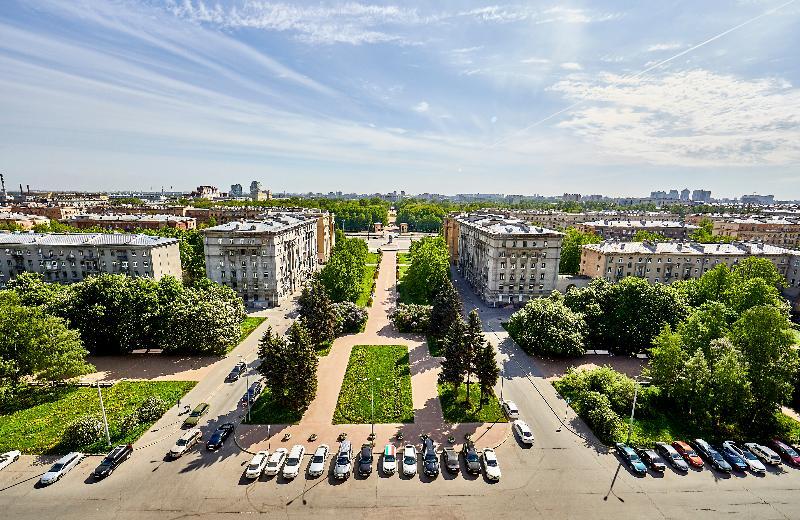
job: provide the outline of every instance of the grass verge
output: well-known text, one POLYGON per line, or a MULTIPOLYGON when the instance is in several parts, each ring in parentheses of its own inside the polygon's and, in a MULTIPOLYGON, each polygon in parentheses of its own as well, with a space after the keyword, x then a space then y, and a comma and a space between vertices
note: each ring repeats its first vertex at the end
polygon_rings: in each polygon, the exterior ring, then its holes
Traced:
MULTIPOLYGON (((262 323, 268 318, 264 317, 253 317, 248 316, 244 320, 240 325, 241 331, 239 339, 237 345, 245 339, 262 323)), ((235 347, 234 345, 231 349, 235 347)))
POLYGON ((370 299, 374 283, 374 274, 377 268, 375 265, 366 265, 364 271, 361 283, 361 290, 358 298, 356 304, 361 307, 367 307, 370 299))
POLYGON ((369 265, 370 264, 376 265, 378 264, 379 256, 377 253, 368 252, 367 254, 367 258, 365 263, 369 265))
POLYGON ((371 396, 374 395, 374 423, 406 423, 413 422, 413 407, 408 349, 404 346, 378 346, 360 345, 353 347, 338 399, 333 419, 333 424, 366 424, 372 422, 371 403, 371 396), (369 377, 372 382, 364 380, 369 377))
MULTIPOLYGON (((78 418, 87 415, 102 416, 97 389, 89 387, 26 387, 9 403, 0 408, 0 452, 18 449, 27 454, 64 454, 72 448, 61 445, 61 438, 67 426, 78 418)), ((109 424, 112 444, 132 443, 152 426, 152 422, 140 424, 130 432, 123 432, 121 428, 122 420, 137 409, 148 396, 160 397, 172 408, 197 382, 177 381, 124 381, 107 388, 102 388, 103 400, 109 424)), ((92 453, 103 453, 107 451, 105 438, 100 442, 87 446, 76 447, 81 451, 92 453)))
POLYGON ((318 346, 315 350, 316 353, 318 357, 323 357, 328 355, 331 349, 333 342, 334 341, 329 341, 318 346))
POLYGON ((273 395, 269 387, 267 387, 253 404, 250 413, 250 421, 244 421, 248 424, 295 424, 299 422, 302 417, 302 411, 288 409, 275 402, 273 395))
POLYGON ((411 263, 410 253, 397 253, 397 264, 401 265, 405 264, 407 265, 411 263))
POLYGON ((497 397, 493 394, 488 396, 483 404, 479 403, 480 397, 480 390, 478 385, 473 383, 469 389, 470 403, 469 407, 465 402, 467 394, 467 389, 465 384, 460 385, 457 396, 452 385, 448 383, 438 384, 438 391, 445 421, 450 423, 489 422, 508 422, 501 409, 497 397))

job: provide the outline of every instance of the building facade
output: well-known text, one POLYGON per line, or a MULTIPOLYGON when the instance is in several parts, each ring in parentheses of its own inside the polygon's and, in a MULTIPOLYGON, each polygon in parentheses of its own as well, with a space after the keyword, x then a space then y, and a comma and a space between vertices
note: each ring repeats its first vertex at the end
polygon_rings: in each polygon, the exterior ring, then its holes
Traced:
POLYGON ((642 277, 652 283, 670 283, 677 280, 697 278, 721 263, 731 268, 746 258, 755 257, 765 258, 771 261, 786 279, 788 287, 800 287, 800 252, 760 243, 703 244, 691 242, 606 242, 582 246, 580 274, 594 278, 603 278, 614 283, 628 276, 642 277))
POLYGON ((675 221, 653 220, 597 220, 599 221, 586 222, 576 225, 577 229, 586 232, 591 232, 606 240, 632 240, 635 234, 640 231, 657 233, 673 240, 686 240, 692 232, 697 230, 700 226, 675 221))
POLYGON ((106 215, 94 214, 80 214, 67 219, 66 223, 79 229, 87 229, 95 227, 110 230, 115 229, 129 232, 139 229, 158 229, 166 227, 182 230, 191 230, 196 229, 196 220, 191 217, 187 217, 171 215, 157 215, 142 214, 138 215, 126 214, 110 214, 106 215))
POLYGON ((158 279, 169 275, 181 280, 182 274, 178 239, 128 234, 85 234, 81 233, 63 234, 3 233, 0 237, 0 286, 4 287, 7 282, 23 272, 41 273, 46 281, 68 283, 77 282, 96 274, 120 274, 158 279))
POLYGON ((230 287, 242 297, 247 304, 256 307, 272 307, 280 304, 297 291, 309 280, 320 264, 318 253, 318 217, 313 214, 294 213, 290 214, 276 214, 257 220, 249 220, 226 223, 203 230, 207 276, 213 281, 230 287))
POLYGON ((52 220, 62 220, 78 214, 79 210, 73 206, 50 205, 35 203, 28 203, 13 206, 12 211, 29 215, 37 215, 46 217, 52 220))
POLYGON ((713 224, 713 235, 728 235, 742 241, 757 241, 776 246, 790 248, 800 248, 800 219, 776 217, 768 218, 737 218, 726 220, 716 220, 713 224))
POLYGON ((521 220, 507 218, 500 215, 490 215, 481 213, 456 217, 458 225, 458 270, 484 302, 493 306, 508 304, 522 304, 531 298, 545 296, 552 292, 556 286, 563 233, 530 225, 521 220))
POLYGON ((24 230, 31 230, 37 225, 47 225, 51 222, 49 218, 42 216, 2 211, 4 212, 0 212, 0 225, 8 227, 15 227, 24 230))
POLYGON ((450 263, 457 266, 459 257, 459 249, 458 245, 460 232, 459 229, 458 216, 454 214, 446 216, 443 220, 443 234, 450 257, 450 263))

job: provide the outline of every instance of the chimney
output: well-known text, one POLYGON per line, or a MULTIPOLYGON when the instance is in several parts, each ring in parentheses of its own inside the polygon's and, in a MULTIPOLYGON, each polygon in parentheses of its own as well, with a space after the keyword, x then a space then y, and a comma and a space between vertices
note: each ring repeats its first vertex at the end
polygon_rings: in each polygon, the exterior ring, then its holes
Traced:
POLYGON ((26 190, 28 195, 30 195, 30 186, 28 185, 26 185, 26 190))

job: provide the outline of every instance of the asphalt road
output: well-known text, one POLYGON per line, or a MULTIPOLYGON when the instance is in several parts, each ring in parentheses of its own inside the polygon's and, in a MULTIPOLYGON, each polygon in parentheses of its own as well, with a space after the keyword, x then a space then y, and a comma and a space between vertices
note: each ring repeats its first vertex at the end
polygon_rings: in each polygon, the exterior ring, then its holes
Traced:
MULTIPOLYGON (((500 483, 490 483, 481 477, 442 475, 433 481, 419 475, 411 478, 378 474, 335 483, 328 475, 315 480, 301 476, 292 481, 266 476, 254 482, 243 479, 244 467, 251 458, 229 441, 220 452, 209 453, 200 445, 175 462, 163 458, 180 433, 174 409, 138 442, 134 456, 107 479, 96 483, 88 475, 101 458, 91 456, 59 482, 44 489, 34 484, 50 464, 38 464, 29 456, 0 472, 0 507, 6 519, 56 518, 60 520, 210 518, 307 518, 514 518, 711 518, 736 516, 744 518, 800 518, 800 470, 785 468, 762 477, 751 475, 724 476, 706 469, 681 476, 669 468, 664 475, 633 476, 612 454, 606 452, 571 413, 564 427, 561 423, 566 408, 549 383, 538 377, 536 366, 508 340, 499 323, 510 311, 484 308, 465 290, 465 309, 480 307, 488 338, 497 346, 505 377, 502 387, 504 397, 514 400, 537 437, 533 448, 521 447, 512 436, 497 451, 503 475, 500 483)), ((252 362, 255 354, 255 338, 250 338, 234 355, 216 365, 187 397, 193 405, 205 399, 212 405, 204 428, 206 440, 215 424, 239 417, 243 410, 237 403, 246 388, 244 380, 229 385, 221 382, 241 352, 252 362)), ((275 437, 270 448, 285 444, 275 437)))

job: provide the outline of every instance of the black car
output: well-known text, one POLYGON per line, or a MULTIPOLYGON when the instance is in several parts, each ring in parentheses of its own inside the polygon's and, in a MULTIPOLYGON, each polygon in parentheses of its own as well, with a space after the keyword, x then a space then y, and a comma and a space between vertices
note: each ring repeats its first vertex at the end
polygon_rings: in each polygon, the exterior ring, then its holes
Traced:
POLYGON ((372 472, 373 454, 372 449, 372 445, 368 443, 362 445, 357 462, 359 466, 357 470, 359 475, 365 477, 369 476, 372 472))
POLYGON ((93 472, 92 474, 95 478, 100 479, 107 477, 124 461, 128 459, 132 455, 133 449, 131 445, 119 445, 114 448, 103 460, 93 472))
POLYGON ((234 423, 224 423, 218 427, 209 439, 206 446, 208 450, 213 451, 222 447, 225 441, 233 432, 235 428, 234 423))
POLYGON ((712 447, 709 443, 702 439, 696 439, 690 442, 692 446, 703 459, 713 468, 721 472, 728 473, 732 472, 732 467, 723 457, 719 452, 712 447))
POLYGON ((640 458, 648 468, 658 472, 664 472, 666 469, 666 465, 656 452, 654 449, 646 448, 637 448, 636 451, 640 458))
POLYGON ((430 477, 436 477, 439 473, 439 461, 436 452, 436 446, 432 439, 426 438, 423 443, 422 451, 423 465, 423 470, 424 474, 430 477))
POLYGON ((247 367, 246 363, 243 361, 239 361, 233 368, 229 374, 226 378, 226 381, 237 381, 244 372, 246 371, 247 367))
POLYGON ((246 403, 252 404, 258 397, 261 393, 263 389, 263 385, 261 381, 255 381, 250 387, 247 391, 242 398, 242 403, 248 404, 246 403))
POLYGON ((451 447, 445 447, 442 453, 445 466, 449 472, 454 474, 459 472, 460 466, 458 455, 456 451, 451 447))
POLYGON ((748 468, 748 466, 741 456, 731 447, 731 441, 727 441, 722 444, 721 453, 724 458, 730 465, 734 469, 741 472, 745 472, 748 468))
POLYGON ((474 446, 470 441, 463 444, 461 452, 464 456, 466 469, 468 473, 475 475, 480 474, 481 470, 480 458, 474 446))

